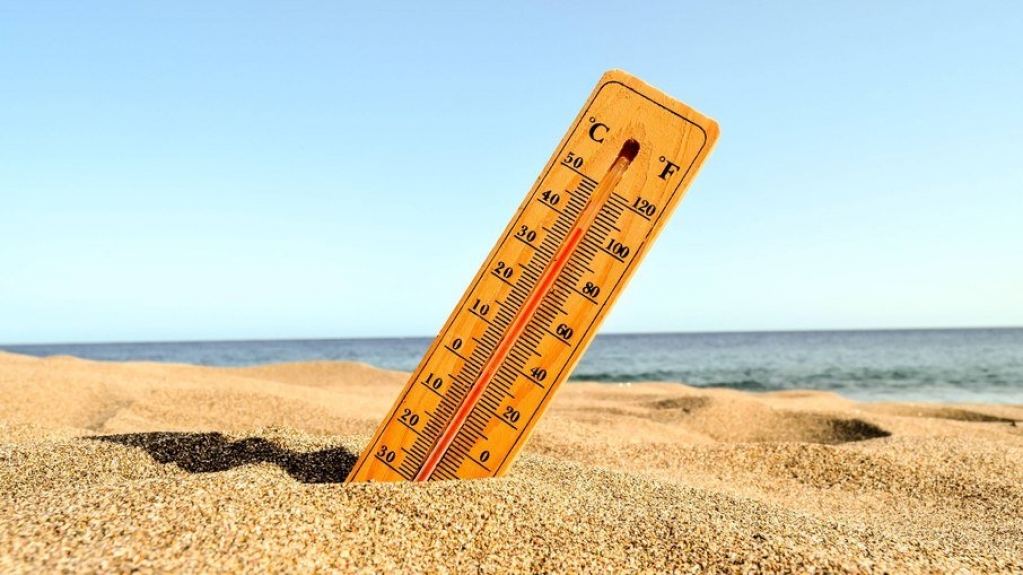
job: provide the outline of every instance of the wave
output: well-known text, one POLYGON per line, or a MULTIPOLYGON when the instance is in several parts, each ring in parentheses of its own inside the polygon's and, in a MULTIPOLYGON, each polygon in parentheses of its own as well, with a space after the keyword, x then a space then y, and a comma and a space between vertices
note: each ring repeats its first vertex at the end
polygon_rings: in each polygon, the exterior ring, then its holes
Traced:
POLYGON ((684 373, 671 370, 651 370, 631 373, 587 372, 577 372, 570 377, 570 381, 580 381, 606 383, 666 382, 671 383, 680 383, 696 387, 711 388, 728 388, 747 391, 773 391, 785 389, 789 387, 767 382, 748 378, 731 381, 690 381, 684 373))

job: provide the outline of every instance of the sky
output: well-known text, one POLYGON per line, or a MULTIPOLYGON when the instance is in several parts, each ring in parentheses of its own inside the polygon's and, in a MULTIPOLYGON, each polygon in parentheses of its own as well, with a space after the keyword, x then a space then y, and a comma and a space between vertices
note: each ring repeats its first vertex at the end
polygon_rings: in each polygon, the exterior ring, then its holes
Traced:
POLYGON ((722 134, 716 149, 604 325, 602 332, 786 330, 1022 326, 1023 316, 1023 2, 535 2, 523 3, 325 2, 43 2, 0 2, 0 343, 432 336, 438 331, 604 70, 622 68, 719 121, 722 134))

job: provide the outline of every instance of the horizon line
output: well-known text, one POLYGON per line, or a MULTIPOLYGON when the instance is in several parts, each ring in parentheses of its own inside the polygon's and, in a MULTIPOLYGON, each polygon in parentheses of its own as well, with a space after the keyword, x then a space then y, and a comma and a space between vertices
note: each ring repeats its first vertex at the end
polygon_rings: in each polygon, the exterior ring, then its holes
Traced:
MULTIPOLYGON (((320 337, 268 338, 236 339, 232 338, 224 339, 138 340, 104 341, 81 341, 10 343, 0 343, 0 348, 48 346, 99 345, 164 344, 210 343, 272 342, 287 341, 294 342, 362 340, 413 339, 432 339, 437 336, 415 335, 406 336, 320 337)), ((1020 330, 1023 326, 972 326, 970 327, 916 327, 793 329, 737 330, 684 331, 614 332, 599 332, 596 336, 672 335, 739 334, 813 333, 827 332, 842 333, 854 332, 943 331, 1020 330)))

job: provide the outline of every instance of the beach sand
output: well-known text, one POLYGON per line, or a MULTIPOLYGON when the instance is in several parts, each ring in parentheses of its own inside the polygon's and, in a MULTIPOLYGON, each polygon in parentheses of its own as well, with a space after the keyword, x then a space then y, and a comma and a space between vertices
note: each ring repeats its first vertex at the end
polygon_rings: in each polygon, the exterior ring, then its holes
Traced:
POLYGON ((246 368, 214 368, 146 363, 102 363, 63 357, 39 359, 0 352, 0 572, 557 572, 607 573, 776 572, 1023 572, 1023 406, 859 403, 822 391, 757 394, 657 384, 566 384, 509 475, 502 479, 421 484, 343 484, 343 479, 407 376, 358 364, 325 362, 246 368))

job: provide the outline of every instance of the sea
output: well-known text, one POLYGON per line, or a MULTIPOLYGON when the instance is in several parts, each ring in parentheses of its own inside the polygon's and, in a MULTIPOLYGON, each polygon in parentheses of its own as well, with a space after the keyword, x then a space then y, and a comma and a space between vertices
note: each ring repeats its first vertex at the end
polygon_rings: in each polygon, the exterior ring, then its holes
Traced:
MULTIPOLYGON (((786 390, 826 390, 861 401, 982 402, 1023 405, 1023 328, 976 329, 767 332, 731 333, 662 333, 597 335, 570 379, 620 385, 646 381, 677 382, 699 387, 729 388, 755 392, 786 390)), ((214 366, 248 366, 273 363, 324 360, 356 361, 388 369, 413 371, 430 344, 431 337, 402 338, 159 342, 31 345, 0 345, 1 350, 36 356, 68 355, 92 360, 172 362, 214 366)))

